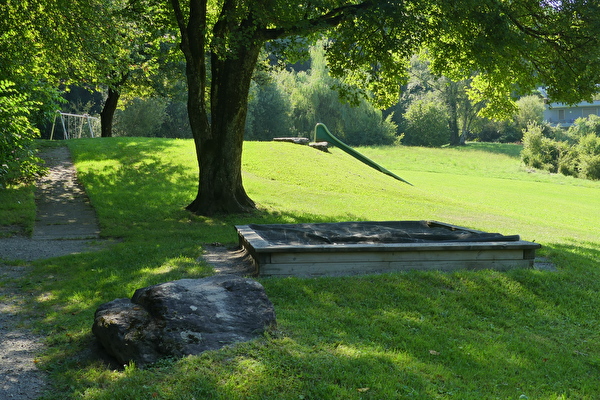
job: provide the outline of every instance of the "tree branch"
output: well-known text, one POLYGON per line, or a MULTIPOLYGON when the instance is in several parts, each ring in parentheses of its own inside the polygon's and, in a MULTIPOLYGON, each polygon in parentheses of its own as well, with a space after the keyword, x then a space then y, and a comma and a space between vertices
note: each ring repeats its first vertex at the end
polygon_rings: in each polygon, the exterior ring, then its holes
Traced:
POLYGON ((334 27, 338 25, 346 19, 355 15, 360 11, 369 9, 376 4, 371 0, 360 3, 342 6, 331 10, 323 15, 310 19, 297 21, 291 24, 287 27, 282 27, 262 30, 262 37, 266 40, 272 40, 289 36, 302 35, 312 33, 327 27, 334 27))
POLYGON ((181 33, 183 35, 186 28, 185 18, 183 13, 181 9, 180 1, 178 0, 171 0, 171 4, 174 11, 175 17, 179 28, 181 33))

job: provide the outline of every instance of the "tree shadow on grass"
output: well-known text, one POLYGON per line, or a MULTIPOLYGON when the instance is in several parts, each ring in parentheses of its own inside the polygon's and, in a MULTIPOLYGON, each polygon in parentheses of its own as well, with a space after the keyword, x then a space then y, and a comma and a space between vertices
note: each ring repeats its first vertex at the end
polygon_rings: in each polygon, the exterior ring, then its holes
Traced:
MULTIPOLYGON (((597 375, 596 367, 600 361, 592 349, 599 347, 594 321, 599 319, 598 279, 587 280, 584 272, 576 276, 568 272, 550 272, 530 270, 514 270, 506 273, 494 271, 424 272, 412 272, 366 277, 306 279, 264 280, 267 291, 278 308, 278 316, 295 338, 310 347, 324 348, 341 344, 357 353, 378 353, 393 358, 395 354, 405 354, 404 361, 395 358, 394 364, 401 363, 410 371, 416 371, 424 383, 423 397, 445 389, 463 398, 486 398, 492 393, 500 393, 501 398, 516 397, 523 394, 541 398, 570 393, 577 398, 592 387, 577 389, 583 376, 597 375)), ((599 258, 598 247, 575 246, 556 247, 556 251, 572 253, 568 256, 571 263, 593 269, 599 258)), ((392 374, 385 379, 394 380, 392 374)))
MULTIPOLYGON (((135 281, 149 283, 153 274, 160 280, 187 274, 192 265, 171 260, 170 271, 164 274, 148 265, 165 265, 171 252, 139 245, 138 254, 129 254, 121 247, 111 256, 98 254, 96 259, 83 257, 68 265, 77 275, 83 267, 90 270, 89 281, 55 293, 62 310, 48 314, 47 321, 55 326, 63 324, 67 327, 52 339, 59 351, 48 356, 50 365, 60 365, 57 384, 69 392, 90 390, 86 399, 135 396, 164 398, 265 399, 338 399, 423 398, 517 398, 522 395, 532 398, 586 397, 593 389, 599 365, 597 323, 600 318, 600 278, 596 266, 600 258, 597 243, 571 245, 552 245, 548 253, 559 266, 558 272, 525 269, 508 271, 411 272, 350 277, 305 279, 293 278, 261 280, 276 308, 279 323, 278 330, 254 341, 180 360, 165 361, 143 371, 131 370, 119 373, 107 381, 107 371, 92 356, 83 356, 93 339, 88 331, 95 306, 104 298, 111 298, 124 284, 131 290, 135 281), (132 263, 117 266, 115 260, 132 263)), ((314 220, 304 215, 263 213, 262 218, 269 222, 314 220)), ((218 222, 228 227, 231 222, 244 222, 231 216, 218 222)))

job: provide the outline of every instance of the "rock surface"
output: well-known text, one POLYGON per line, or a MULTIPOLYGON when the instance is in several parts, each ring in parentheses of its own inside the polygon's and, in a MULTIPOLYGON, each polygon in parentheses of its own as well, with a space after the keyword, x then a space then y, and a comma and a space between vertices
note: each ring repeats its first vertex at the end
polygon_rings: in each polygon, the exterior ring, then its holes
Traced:
POLYGON ((92 330, 104 348, 123 365, 133 361, 139 366, 152 363, 163 357, 178 357, 191 354, 197 354, 238 342, 251 340, 261 334, 269 327, 275 324, 275 315, 274 308, 261 285, 254 280, 233 275, 217 275, 203 279, 184 279, 152 286, 137 290, 131 299, 119 299, 103 304, 96 310, 95 319, 92 330))

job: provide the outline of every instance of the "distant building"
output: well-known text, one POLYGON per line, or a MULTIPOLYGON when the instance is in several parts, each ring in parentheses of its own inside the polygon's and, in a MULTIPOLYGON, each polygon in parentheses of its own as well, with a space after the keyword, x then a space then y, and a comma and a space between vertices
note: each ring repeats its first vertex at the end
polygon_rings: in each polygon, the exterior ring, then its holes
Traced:
POLYGON ((600 116, 600 99, 592 102, 583 102, 570 106, 563 103, 548 103, 544 112, 544 120, 550 124, 562 127, 568 127, 574 124, 575 120, 582 117, 585 118, 592 114, 600 116))

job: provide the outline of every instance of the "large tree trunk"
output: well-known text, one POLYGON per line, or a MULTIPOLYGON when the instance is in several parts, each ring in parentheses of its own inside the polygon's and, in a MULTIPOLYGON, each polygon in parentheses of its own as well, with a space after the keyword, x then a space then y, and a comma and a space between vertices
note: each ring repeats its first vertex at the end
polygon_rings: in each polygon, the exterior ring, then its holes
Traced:
POLYGON ((457 83, 450 83, 446 90, 447 104, 449 115, 450 142, 450 146, 451 145, 455 146, 460 144, 460 139, 458 115, 458 87, 457 83))
POLYGON ((251 2, 223 1, 218 19, 212 28, 211 50, 220 53, 211 55, 211 66, 210 121, 206 109, 207 99, 205 87, 207 82, 205 56, 208 46, 206 38, 208 34, 207 14, 208 0, 189 0, 188 7, 183 8, 179 0, 170 0, 182 37, 181 48, 186 58, 188 90, 188 111, 197 154, 199 169, 198 193, 187 209, 200 215, 246 212, 255 209, 255 204, 247 195, 242 184, 241 163, 244 131, 247 109, 249 88, 260 51, 265 41, 301 33, 306 34, 330 26, 336 26, 346 18, 371 5, 369 2, 341 7, 313 20, 307 25, 292 26, 288 29, 269 29, 261 24, 254 13, 262 8, 251 2), (240 11, 251 5, 245 18, 240 18, 240 11))
MULTIPOLYGON (((198 192, 192 203, 187 206, 188 211, 202 215, 245 212, 253 210, 255 205, 245 192, 242 183, 241 162, 248 93, 252 76, 263 41, 249 39, 247 43, 231 48, 232 52, 225 57, 211 56, 210 121, 207 108, 206 87, 207 80, 206 55, 206 40, 205 36, 207 0, 190 0, 189 19, 186 21, 178 0, 171 1, 182 35, 181 47, 186 58, 186 75, 188 86, 188 110, 197 156, 199 169, 198 192)), ((214 35, 223 39, 232 32, 225 11, 213 29, 214 35)), ((235 6, 235 3, 229 2, 228 7, 235 6)))
POLYGON ((194 213, 205 215, 224 213, 248 212, 255 208, 255 204, 246 193, 242 181, 241 163, 244 131, 247 110, 248 94, 252 76, 262 44, 256 43, 239 50, 235 58, 220 59, 214 54, 211 61, 212 73, 211 98, 211 121, 209 130, 200 130, 198 135, 194 131, 194 136, 199 163, 199 188, 196 199, 186 208, 194 213))
POLYGON ((114 115, 117 107, 120 96, 120 92, 115 89, 109 88, 108 95, 103 108, 100 114, 101 124, 101 137, 112 137, 112 128, 114 115))

